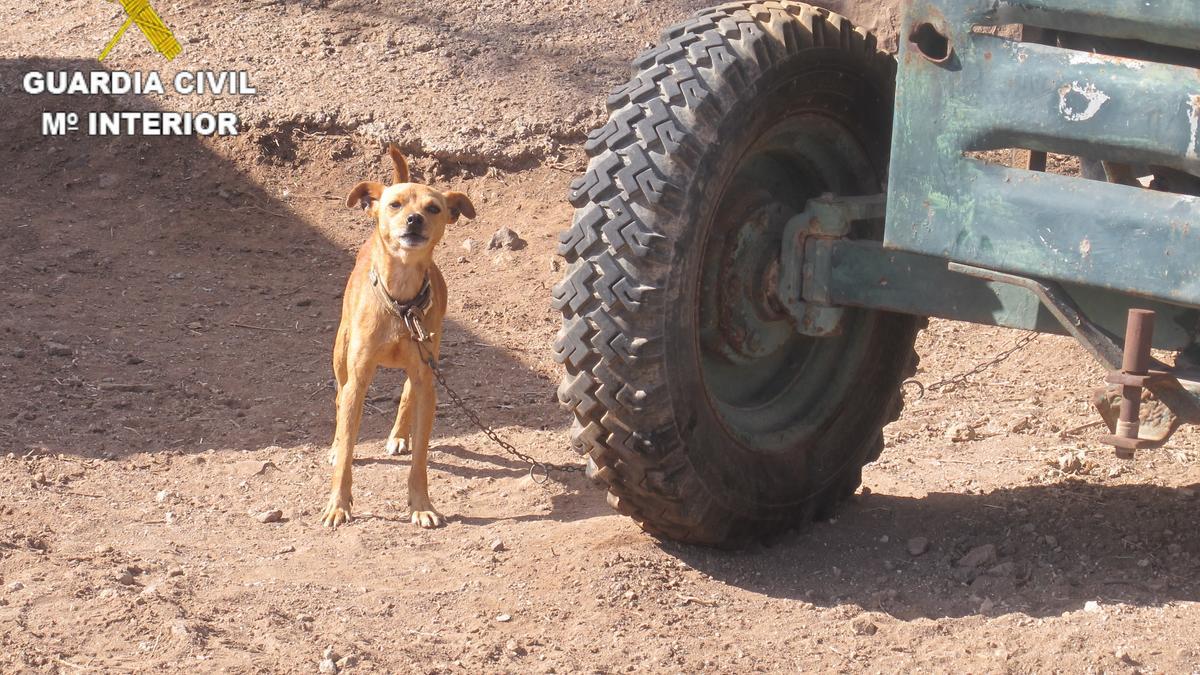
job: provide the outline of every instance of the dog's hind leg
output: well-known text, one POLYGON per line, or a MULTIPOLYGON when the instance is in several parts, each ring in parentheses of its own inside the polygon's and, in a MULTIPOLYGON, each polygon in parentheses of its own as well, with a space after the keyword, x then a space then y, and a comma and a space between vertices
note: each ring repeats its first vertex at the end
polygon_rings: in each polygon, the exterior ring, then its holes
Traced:
POLYGON ((409 381, 412 385, 413 409, 412 431, 409 437, 412 454, 412 460, 408 479, 409 505, 411 513, 411 522, 425 528, 439 527, 442 523, 442 517, 433 507, 428 494, 427 460, 429 439, 431 434, 436 404, 436 392, 434 386, 433 375, 427 365, 423 364, 409 373, 409 381))
POLYGON ((357 353, 351 348, 347 363, 347 381, 340 387, 337 404, 336 429, 334 443, 335 458, 330 497, 322 515, 322 524, 332 528, 349 521, 351 517, 353 448, 358 435, 366 393, 376 369, 376 364, 369 359, 366 353, 357 353))
POLYGON ((412 450, 407 441, 412 429, 413 405, 413 388, 411 378, 406 378, 395 422, 386 442, 385 451, 386 455, 400 455, 407 454, 412 450))

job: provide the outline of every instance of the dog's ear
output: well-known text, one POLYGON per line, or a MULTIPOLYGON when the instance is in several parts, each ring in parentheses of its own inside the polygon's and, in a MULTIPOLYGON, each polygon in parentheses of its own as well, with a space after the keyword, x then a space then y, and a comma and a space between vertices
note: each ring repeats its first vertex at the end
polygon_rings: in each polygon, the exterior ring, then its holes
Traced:
POLYGON ((464 216, 470 219, 474 219, 476 215, 473 205, 467 195, 459 192, 452 191, 445 194, 446 203, 450 209, 451 218, 451 222, 455 222, 460 216, 464 216))
POLYGON ((388 148, 388 153, 392 160, 394 165, 393 169, 392 184, 410 183, 410 172, 406 161, 399 149, 394 143, 389 143, 388 148))
POLYGON ((358 184, 352 189, 347 198, 346 203, 348 207, 352 207, 359 206, 365 210, 369 210, 373 212, 382 193, 384 188, 380 183, 373 181, 363 181, 358 184))

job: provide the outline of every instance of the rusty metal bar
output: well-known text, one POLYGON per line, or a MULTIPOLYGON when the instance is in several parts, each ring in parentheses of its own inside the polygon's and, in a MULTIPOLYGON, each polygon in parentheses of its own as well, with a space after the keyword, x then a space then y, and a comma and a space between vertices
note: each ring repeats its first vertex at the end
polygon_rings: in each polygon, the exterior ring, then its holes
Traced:
MULTIPOLYGON (((1136 377, 1148 375, 1151 367, 1151 343, 1153 332, 1155 313, 1149 310, 1131 309, 1128 314, 1121 372, 1123 375, 1136 377)), ((1122 395, 1118 420, 1113 438, 1105 438, 1115 446, 1117 456, 1124 459, 1132 459, 1135 451, 1139 446, 1140 409, 1143 387, 1125 383, 1122 387, 1122 395)))

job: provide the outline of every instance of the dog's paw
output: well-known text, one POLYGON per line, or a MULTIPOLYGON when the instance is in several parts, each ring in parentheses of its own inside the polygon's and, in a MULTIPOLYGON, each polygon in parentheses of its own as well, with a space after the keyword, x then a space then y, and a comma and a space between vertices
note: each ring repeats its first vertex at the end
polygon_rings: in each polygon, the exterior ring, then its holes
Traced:
POLYGON ((408 448, 406 439, 402 438, 389 438, 386 443, 385 448, 385 455, 392 456, 405 455, 410 454, 410 449, 408 448))
POLYGON ((351 510, 351 500, 348 498, 343 498, 336 494, 331 496, 322 514, 322 526, 334 528, 340 525, 347 523, 352 519, 351 510))
POLYGON ((427 529, 438 528, 444 523, 443 517, 434 510, 430 509, 428 510, 413 510, 411 516, 411 523, 427 529))

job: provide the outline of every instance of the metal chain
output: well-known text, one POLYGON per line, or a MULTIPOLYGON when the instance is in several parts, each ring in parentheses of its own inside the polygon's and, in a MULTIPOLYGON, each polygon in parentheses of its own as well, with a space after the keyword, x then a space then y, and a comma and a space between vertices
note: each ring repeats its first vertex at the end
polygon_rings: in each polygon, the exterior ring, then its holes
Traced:
POLYGON ((480 420, 478 416, 467 406, 465 402, 447 382, 431 355, 426 352, 423 341, 415 341, 422 356, 431 369, 437 381, 447 393, 452 401, 470 421, 474 425, 490 439, 510 455, 529 464, 529 476, 536 483, 540 485, 547 483, 552 471, 563 473, 582 472, 583 468, 579 466, 563 465, 554 465, 542 462, 520 451, 501 437, 489 426, 480 420))
POLYGON ((1039 338, 1041 333, 1032 332, 1023 336, 1010 348, 1001 352, 991 359, 978 364, 969 370, 954 375, 929 385, 924 385, 914 378, 904 381, 901 386, 912 385, 918 386, 919 391, 917 400, 922 399, 927 391, 942 391, 949 387, 967 384, 972 376, 977 375, 1001 363, 1039 338))

